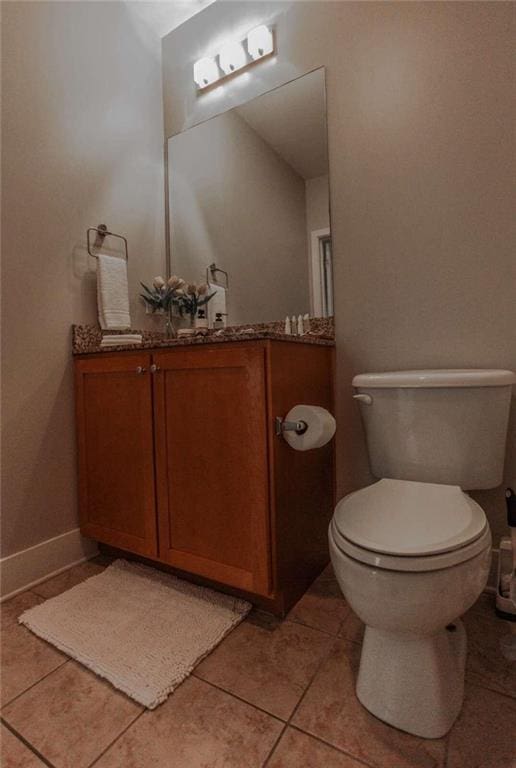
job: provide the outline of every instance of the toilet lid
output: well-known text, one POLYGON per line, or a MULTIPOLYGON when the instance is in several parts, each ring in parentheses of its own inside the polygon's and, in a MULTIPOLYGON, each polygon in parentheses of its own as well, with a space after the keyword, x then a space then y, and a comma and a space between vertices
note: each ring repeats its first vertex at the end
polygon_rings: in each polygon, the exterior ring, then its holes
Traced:
POLYGON ((340 501, 335 510, 334 523, 340 534, 361 548, 380 553, 401 556, 432 555, 451 551, 465 546, 479 537, 485 530, 487 523, 483 509, 457 486, 388 479, 383 479, 370 486, 349 495, 340 501))

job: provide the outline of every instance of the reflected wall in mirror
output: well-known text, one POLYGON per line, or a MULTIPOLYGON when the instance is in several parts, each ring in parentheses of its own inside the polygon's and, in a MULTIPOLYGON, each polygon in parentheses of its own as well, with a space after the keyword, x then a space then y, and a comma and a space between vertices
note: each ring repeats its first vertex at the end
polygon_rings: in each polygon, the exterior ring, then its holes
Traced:
POLYGON ((332 274, 325 83, 324 69, 319 69, 170 138, 168 142, 168 156, 171 272, 191 282, 205 281, 208 274, 209 283, 226 285, 225 274, 209 270, 211 264, 227 273, 227 292, 222 288, 208 305, 211 325, 217 312, 227 311, 224 324, 233 325, 267 322, 298 314, 320 317, 333 315, 332 274))

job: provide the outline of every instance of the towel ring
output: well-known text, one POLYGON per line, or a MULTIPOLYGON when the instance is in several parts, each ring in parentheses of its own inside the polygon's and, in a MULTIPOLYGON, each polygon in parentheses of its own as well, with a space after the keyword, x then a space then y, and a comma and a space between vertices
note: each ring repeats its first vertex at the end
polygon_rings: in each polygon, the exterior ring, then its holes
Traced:
POLYGON ((209 284, 210 280, 210 272, 212 277, 212 281, 216 284, 221 285, 218 281, 215 275, 217 272, 225 275, 225 288, 228 289, 229 285, 229 277, 227 272, 217 267, 215 262, 207 267, 206 272, 206 279, 209 284))
POLYGON ((125 252, 125 260, 128 261, 128 241, 124 236, 114 233, 108 230, 106 224, 99 224, 98 227, 91 227, 87 229, 87 248, 89 255, 97 259, 99 255, 92 252, 91 248, 100 248, 102 245, 106 236, 111 236, 123 240, 125 252), (93 244, 91 244, 90 237, 90 232, 95 232, 97 233, 93 244))

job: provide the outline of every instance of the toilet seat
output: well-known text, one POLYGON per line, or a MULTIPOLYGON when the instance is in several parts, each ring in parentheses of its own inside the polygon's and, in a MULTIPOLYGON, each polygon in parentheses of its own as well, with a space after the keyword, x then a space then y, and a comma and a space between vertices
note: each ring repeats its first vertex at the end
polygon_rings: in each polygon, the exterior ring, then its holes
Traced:
POLYGON ((449 567, 468 560, 490 545, 491 537, 485 514, 481 507, 457 486, 442 485, 399 480, 383 479, 342 499, 336 507, 330 530, 330 535, 336 547, 360 562, 389 570, 410 571, 426 571, 449 567))

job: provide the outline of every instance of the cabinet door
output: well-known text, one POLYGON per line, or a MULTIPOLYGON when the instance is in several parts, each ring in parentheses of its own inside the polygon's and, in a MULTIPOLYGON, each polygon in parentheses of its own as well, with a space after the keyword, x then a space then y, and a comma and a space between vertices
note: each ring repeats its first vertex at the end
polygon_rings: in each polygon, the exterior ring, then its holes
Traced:
POLYGON ((159 369, 155 377, 155 421, 160 559, 183 570, 252 592, 265 595, 269 593, 270 553, 264 347, 256 346, 177 350, 153 355, 159 369))
POLYGON ((75 362, 77 419, 79 464, 79 498, 81 530, 84 535, 107 544, 145 555, 157 555, 157 539, 153 459, 152 387, 149 371, 150 357, 144 354, 131 354, 79 359, 75 362))

